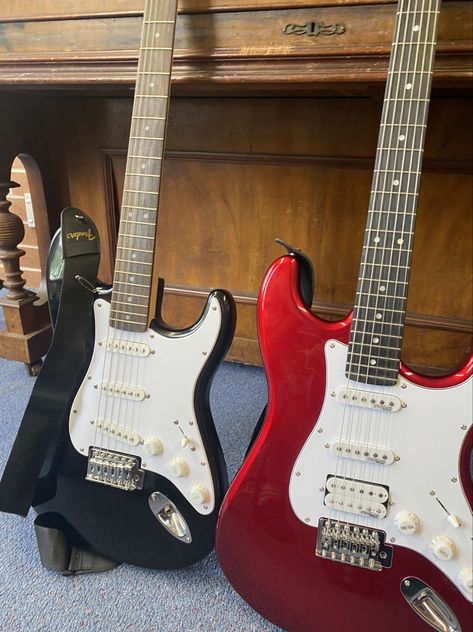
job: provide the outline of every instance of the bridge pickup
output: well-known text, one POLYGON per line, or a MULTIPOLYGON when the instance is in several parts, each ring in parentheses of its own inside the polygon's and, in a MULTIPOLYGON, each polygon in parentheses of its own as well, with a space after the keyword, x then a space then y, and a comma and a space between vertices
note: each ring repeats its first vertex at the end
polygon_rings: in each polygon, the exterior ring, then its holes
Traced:
POLYGON ((331 445, 331 449, 335 456, 350 459, 380 464, 381 465, 390 465, 394 463, 396 459, 396 457, 393 451, 387 448, 344 441, 336 441, 331 445))
POLYGON ((404 406, 400 398, 394 395, 387 393, 370 392, 353 388, 341 387, 336 390, 336 397, 338 401, 345 404, 388 412, 397 412, 404 406))
POLYGON ((389 487, 354 479, 333 476, 333 474, 327 477, 324 503, 328 508, 358 515, 368 516, 372 518, 383 519, 387 514, 388 503, 389 497, 389 487))
POLYGON ((86 480, 107 485, 127 491, 132 491, 142 489, 144 480, 144 472, 140 467, 140 460, 136 457, 123 454, 98 448, 90 447, 89 452, 86 480))
POLYGON ((392 566, 393 547, 385 545, 385 532, 327 518, 319 518, 316 548, 316 556, 333 561, 339 562, 366 569, 380 571, 384 568, 388 568, 392 566))

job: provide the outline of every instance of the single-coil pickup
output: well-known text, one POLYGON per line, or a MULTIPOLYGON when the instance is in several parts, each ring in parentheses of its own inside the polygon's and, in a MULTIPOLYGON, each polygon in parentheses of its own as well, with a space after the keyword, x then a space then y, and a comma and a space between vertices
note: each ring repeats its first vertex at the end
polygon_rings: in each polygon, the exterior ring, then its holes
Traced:
POLYGON ((327 478, 326 487, 326 494, 324 500, 324 504, 329 508, 357 515, 362 515, 380 519, 384 518, 387 513, 387 507, 389 496, 389 490, 383 486, 352 479, 332 476, 327 478))
POLYGON ((397 412, 404 406, 399 397, 388 393, 377 393, 360 390, 354 388, 340 387, 336 392, 337 400, 343 403, 356 406, 389 412, 397 412))
POLYGON ((115 338, 108 338, 99 343, 99 346, 105 347, 107 351, 110 351, 127 355, 146 357, 155 352, 146 344, 115 338))
POLYGON ((124 384, 105 382, 98 383, 94 387, 109 396, 118 397, 135 401, 142 401, 149 397, 144 388, 124 384))
POLYGON ((98 432, 102 434, 110 436, 123 443, 133 446, 139 445, 142 441, 140 435, 136 432, 124 426, 119 425, 108 420, 100 419, 94 420, 91 423, 96 426, 98 432))
POLYGON ((396 457, 393 451, 387 448, 343 441, 336 441, 331 445, 331 449, 334 455, 345 458, 381 464, 382 465, 392 465, 396 459, 396 457))

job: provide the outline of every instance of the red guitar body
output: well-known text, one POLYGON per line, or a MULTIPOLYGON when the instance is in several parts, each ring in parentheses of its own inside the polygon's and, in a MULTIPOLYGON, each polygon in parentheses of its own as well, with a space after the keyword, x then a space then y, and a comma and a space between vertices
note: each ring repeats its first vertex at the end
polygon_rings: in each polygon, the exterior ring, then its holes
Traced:
MULTIPOLYGON (((317 528, 305 525, 295 514, 289 500, 289 483, 295 461, 318 420, 325 397, 326 380, 325 343, 332 339, 348 344, 351 315, 338 322, 320 320, 308 310, 300 294, 301 263, 296 256, 287 255, 280 258, 271 266, 263 282, 258 305, 259 340, 268 382, 269 398, 265 421, 244 463, 232 484, 222 506, 217 531, 216 547, 219 560, 226 575, 238 593, 257 611, 270 621, 290 632, 367 631, 376 629, 388 632, 432 630, 407 603, 400 591, 401 582, 410 575, 422 579, 446 602, 458 619, 464 632, 471 630, 471 605, 454 584, 427 557, 402 546, 394 545, 392 567, 375 572, 316 557, 315 550, 317 528)), ((463 369, 448 377, 425 378, 402 366, 401 376, 410 382, 430 388, 447 388, 463 382, 473 373, 473 360, 471 356, 463 369)), ((472 502, 469 475, 469 457, 472 435, 471 428, 464 439, 457 467, 471 509, 472 502)))

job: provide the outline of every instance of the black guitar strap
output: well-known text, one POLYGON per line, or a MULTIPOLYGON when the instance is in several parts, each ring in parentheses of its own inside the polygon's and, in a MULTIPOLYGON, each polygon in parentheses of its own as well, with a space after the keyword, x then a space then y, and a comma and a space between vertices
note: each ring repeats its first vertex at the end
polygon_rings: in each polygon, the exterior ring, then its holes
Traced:
POLYGON ((26 516, 33 502, 37 481, 51 445, 62 421, 67 418, 66 413, 79 382, 87 344, 83 323, 90 323, 94 295, 76 280, 77 274, 94 282, 97 277, 100 247, 96 228, 89 218, 76 209, 68 208, 63 211, 61 218, 62 240, 64 255, 64 270, 60 306, 53 341, 33 389, 0 483, 0 511, 26 516))

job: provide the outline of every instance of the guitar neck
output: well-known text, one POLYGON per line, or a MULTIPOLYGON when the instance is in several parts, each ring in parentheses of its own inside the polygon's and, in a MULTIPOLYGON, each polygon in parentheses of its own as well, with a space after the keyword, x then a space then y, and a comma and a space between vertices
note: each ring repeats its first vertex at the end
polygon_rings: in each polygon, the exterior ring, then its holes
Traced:
POLYGON ((351 332, 346 373, 350 379, 370 384, 391 385, 396 383, 398 378, 419 187, 430 98, 440 0, 399 0, 395 31, 391 54, 366 229, 351 332))
POLYGON ((177 7, 177 0, 146 0, 144 14, 126 169, 111 302, 110 325, 114 328, 131 331, 145 331, 149 323, 150 303, 160 190, 170 88, 177 7))

